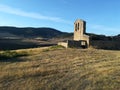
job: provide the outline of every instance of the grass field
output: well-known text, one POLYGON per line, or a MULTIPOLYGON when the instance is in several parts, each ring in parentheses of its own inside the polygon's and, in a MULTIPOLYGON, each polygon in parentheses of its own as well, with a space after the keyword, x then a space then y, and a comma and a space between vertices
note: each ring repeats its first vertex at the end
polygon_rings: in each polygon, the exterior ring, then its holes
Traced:
MULTIPOLYGON (((13 52, 16 52, 18 56, 5 59, 0 60, 0 90, 120 90, 120 51, 105 50, 89 49, 67 49, 59 47, 53 47, 49 48, 45 48, 41 49, 42 48, 30 49, 17 50, 13 52), (21 52, 24 52, 25 56, 20 54, 21 52)), ((2 54, 5 51, 1 51, 2 54)))

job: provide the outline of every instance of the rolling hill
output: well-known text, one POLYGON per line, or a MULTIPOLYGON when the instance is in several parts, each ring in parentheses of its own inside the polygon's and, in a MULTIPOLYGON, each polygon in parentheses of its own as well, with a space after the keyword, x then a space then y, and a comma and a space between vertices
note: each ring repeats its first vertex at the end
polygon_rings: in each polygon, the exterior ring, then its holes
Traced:
MULTIPOLYGON (((45 38, 50 38, 48 39, 53 38, 57 38, 55 37, 59 38, 61 37, 64 38, 69 37, 70 39, 73 35, 73 33, 63 32, 59 30, 53 28, 45 27, 38 28, 28 27, 23 27, 25 28, 21 27, 23 28, 17 27, 3 26, 1 26, 0 29, 0 38, 8 37, 12 37, 21 38, 19 37, 26 38, 38 38, 36 37, 45 38)), ((93 40, 120 40, 120 34, 119 34, 115 36, 110 36, 100 35, 92 33, 85 33, 88 34, 91 38, 93 40)))
POLYGON ((62 32, 58 30, 51 28, 43 27, 45 28, 34 28, 30 27, 22 28, 14 27, 2 26, 4 27, 0 27, 0 37, 17 37, 32 38, 40 37, 43 38, 51 38, 56 37, 67 34, 69 33, 62 32))
POLYGON ((65 40, 65 38, 67 39, 73 35, 72 33, 61 32, 61 31, 51 28, 43 27, 45 28, 36 28, 28 27, 22 28, 14 27, 2 26, 4 27, 0 27, 0 50, 9 50, 18 49, 29 48, 38 47, 49 46, 57 44, 58 41, 65 40))

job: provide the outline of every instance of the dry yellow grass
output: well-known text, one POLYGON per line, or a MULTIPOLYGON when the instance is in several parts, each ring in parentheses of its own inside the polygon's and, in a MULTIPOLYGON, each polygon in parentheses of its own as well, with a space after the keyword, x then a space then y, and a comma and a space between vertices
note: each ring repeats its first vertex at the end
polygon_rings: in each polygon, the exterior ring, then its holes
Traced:
POLYGON ((21 50, 16 52, 26 51, 30 54, 27 56, 20 57, 11 59, 4 63, 3 59, 1 63, 0 61, 0 90, 120 90, 120 51, 101 50, 91 49, 47 49, 49 48, 42 50, 41 49, 21 50), (14 63, 9 61, 14 60, 14 63))

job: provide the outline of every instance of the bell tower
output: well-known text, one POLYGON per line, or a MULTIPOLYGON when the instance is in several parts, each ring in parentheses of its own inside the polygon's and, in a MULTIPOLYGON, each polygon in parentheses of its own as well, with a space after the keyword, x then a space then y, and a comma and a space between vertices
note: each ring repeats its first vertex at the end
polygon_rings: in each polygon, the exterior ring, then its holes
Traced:
POLYGON ((86 22, 82 20, 79 19, 75 21, 74 26, 74 40, 78 40, 76 41, 82 40, 82 38, 86 31, 86 22))

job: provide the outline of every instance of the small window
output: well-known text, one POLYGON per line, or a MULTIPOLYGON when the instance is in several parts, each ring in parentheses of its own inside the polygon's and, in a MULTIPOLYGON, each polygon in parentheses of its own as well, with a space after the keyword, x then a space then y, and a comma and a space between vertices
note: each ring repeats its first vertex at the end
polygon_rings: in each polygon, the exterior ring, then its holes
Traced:
POLYGON ((77 24, 75 24, 75 31, 77 31, 77 24))
POLYGON ((78 25, 77 29, 79 30, 79 22, 78 25))

